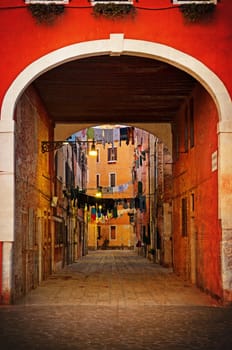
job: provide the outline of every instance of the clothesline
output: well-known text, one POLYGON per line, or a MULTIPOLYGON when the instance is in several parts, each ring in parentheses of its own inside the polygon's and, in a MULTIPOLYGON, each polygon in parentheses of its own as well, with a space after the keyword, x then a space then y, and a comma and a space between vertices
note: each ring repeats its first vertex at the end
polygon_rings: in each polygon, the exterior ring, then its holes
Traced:
POLYGON ((134 127, 118 127, 110 129, 98 128, 91 127, 91 128, 84 129, 80 132, 76 134, 84 139, 84 138, 88 140, 94 140, 97 144, 98 142, 102 144, 103 144, 103 146, 106 144, 110 144, 114 145, 114 142, 119 142, 120 146, 122 141, 125 141, 128 145, 130 142, 134 145, 134 127))

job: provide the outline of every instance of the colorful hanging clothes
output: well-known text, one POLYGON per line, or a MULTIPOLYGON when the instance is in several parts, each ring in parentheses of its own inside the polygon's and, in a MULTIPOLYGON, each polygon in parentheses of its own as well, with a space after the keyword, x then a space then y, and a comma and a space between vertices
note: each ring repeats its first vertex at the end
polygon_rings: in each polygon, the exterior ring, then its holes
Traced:
POLYGON ((92 128, 88 128, 87 131, 87 139, 94 139, 94 129, 92 128))
POLYGON ((94 207, 92 208, 91 209, 91 220, 94 221, 96 220, 96 208, 94 207))
POLYGON ((98 128, 94 129, 94 140, 97 142, 102 142, 103 138, 103 129, 99 129, 98 128))
POLYGON ((128 128, 126 127, 124 128, 120 128, 120 144, 121 146, 121 141, 125 141, 128 142, 128 130, 127 130, 128 128))

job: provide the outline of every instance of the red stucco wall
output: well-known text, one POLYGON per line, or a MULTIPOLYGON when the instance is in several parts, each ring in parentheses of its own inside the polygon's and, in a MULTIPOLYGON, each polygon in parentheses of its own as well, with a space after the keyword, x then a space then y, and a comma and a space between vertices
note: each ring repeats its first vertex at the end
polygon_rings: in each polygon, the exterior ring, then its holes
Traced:
POLYGON ((174 186, 173 201, 174 205, 173 210, 174 266, 176 271, 187 279, 190 279, 191 271, 194 267, 191 261, 191 255, 195 253, 196 267, 196 282, 198 286, 216 296, 222 297, 221 280, 220 246, 221 234, 220 223, 218 220, 218 215, 217 170, 212 171, 212 155, 218 148, 216 131, 218 119, 216 108, 212 100, 203 87, 199 85, 196 89, 193 95, 194 107, 194 129, 195 143, 193 147, 189 147, 185 154, 184 145, 185 105, 177 118, 177 133, 179 137, 179 159, 175 161, 173 169, 174 186), (182 236, 182 198, 187 198, 187 236, 182 236))
MULTIPOLYGON (((109 38, 109 33, 124 33, 125 38, 149 41, 164 44, 177 49, 194 57, 201 61, 219 76, 232 96, 231 35, 232 0, 223 0, 218 4, 213 18, 209 21, 191 24, 185 22, 179 10, 172 5, 170 0, 140 0, 135 5, 139 7, 134 18, 128 17, 124 19, 112 19, 95 18, 87 0, 72 0, 66 8, 65 14, 59 17, 53 25, 38 24, 29 12, 23 0, 0 0, 0 36, 1 40, 0 51, 1 56, 0 73, 1 78, 0 91, 0 104, 8 88, 22 70, 38 58, 48 53, 71 44, 92 40, 109 38)), ((218 122, 216 108, 211 98, 202 88, 198 87, 196 93, 198 101, 195 107, 195 131, 198 142, 187 154, 180 154, 180 161, 174 165, 175 192, 174 197, 174 247, 175 252, 174 261, 176 270, 183 275, 189 275, 189 246, 188 238, 181 236, 180 199, 187 194, 189 206, 192 191, 195 199, 195 212, 191 214, 198 218, 195 222, 197 239, 196 277, 198 285, 216 295, 221 296, 220 245, 221 233, 217 216, 217 171, 211 172, 211 155, 217 148, 217 137, 216 126, 218 122)), ((183 135, 183 122, 179 119, 179 133, 183 135)))
POLYGON ((170 0, 140 0, 134 4, 138 7, 135 18, 128 17, 124 19, 113 19, 95 18, 92 13, 92 8, 87 0, 73 0, 66 7, 65 13, 58 18, 53 25, 38 24, 29 12, 23 0, 1 0, 0 7, 0 29, 1 43, 0 50, 1 58, 0 73, 1 77, 0 96, 0 101, 11 83, 22 69, 39 57, 56 49, 75 43, 91 40, 109 38, 109 33, 124 33, 126 38, 145 40, 165 44, 189 54, 202 61, 220 77, 230 91, 232 91, 230 55, 231 51, 231 22, 232 0, 224 0, 218 4, 213 19, 207 22, 191 24, 185 22, 178 8, 172 5, 170 0))

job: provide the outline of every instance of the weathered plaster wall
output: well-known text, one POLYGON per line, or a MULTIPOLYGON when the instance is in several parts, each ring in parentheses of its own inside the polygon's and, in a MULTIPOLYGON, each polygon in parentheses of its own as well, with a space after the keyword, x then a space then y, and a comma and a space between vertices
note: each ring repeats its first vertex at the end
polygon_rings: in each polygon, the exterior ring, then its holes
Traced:
POLYGON ((173 195, 174 199, 173 227, 174 245, 174 262, 175 270, 189 280, 193 268, 196 270, 196 282, 198 286, 217 296, 222 297, 221 274, 221 255, 220 250, 221 232, 220 223, 218 219, 217 169, 212 169, 212 155, 218 148, 216 131, 218 119, 216 108, 212 100, 206 91, 198 85, 193 96, 194 106, 194 135, 195 143, 192 149, 189 145, 189 117, 188 120, 188 150, 184 154, 185 116, 185 107, 182 109, 176 122, 177 133, 179 137, 179 158, 174 164, 174 170, 173 174, 174 182, 174 191, 173 195), (182 199, 187 197, 187 236, 182 236, 182 199), (196 256, 195 266, 191 259, 193 252, 196 256), (194 243, 196 252, 191 251, 194 243), (192 242, 193 235, 197 235, 194 238, 195 242, 192 242))
POLYGON ((15 236, 13 260, 14 265, 13 276, 14 293, 13 298, 17 298, 21 295, 26 293, 31 289, 37 286, 42 276, 42 269, 45 269, 44 259, 46 254, 44 242, 49 230, 49 225, 44 223, 46 214, 50 209, 51 188, 49 170, 49 154, 41 156, 41 149, 40 143, 42 139, 47 139, 49 134, 49 122, 45 111, 38 97, 32 88, 29 88, 23 95, 18 104, 15 115, 16 122, 15 161, 16 178, 15 191, 15 203, 16 207, 15 216, 15 236), (41 219, 44 224, 40 226, 41 219), (43 245, 43 253, 41 250, 43 245))

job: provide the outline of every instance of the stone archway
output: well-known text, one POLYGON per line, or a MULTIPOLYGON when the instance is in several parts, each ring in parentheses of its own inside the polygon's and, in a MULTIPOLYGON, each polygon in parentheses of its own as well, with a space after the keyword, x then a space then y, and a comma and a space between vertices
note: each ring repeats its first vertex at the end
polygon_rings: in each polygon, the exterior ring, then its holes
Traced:
POLYGON ((192 57, 182 52, 168 46, 151 42, 129 39, 125 39, 123 34, 111 34, 109 39, 98 40, 74 44, 54 51, 42 57, 35 61, 23 70, 13 82, 6 93, 2 103, 0 126, 0 147, 5 150, 1 155, 1 176, 0 180, 1 196, 1 215, 0 220, 2 229, 3 251, 3 294, 10 295, 11 287, 12 252, 12 243, 14 240, 14 173, 14 110, 18 100, 26 88, 39 76, 45 72, 68 61, 94 56, 103 55, 122 55, 141 56, 166 62, 186 72, 191 75, 201 83, 209 93, 214 101, 217 107, 219 119, 218 128, 218 195, 219 201, 218 205, 219 211, 218 216, 221 221, 222 229, 222 273, 223 289, 231 294, 231 288, 232 272, 230 266, 230 259, 229 252, 232 247, 232 222, 230 209, 232 205, 232 191, 227 185, 231 176, 232 161, 230 156, 232 149, 232 140, 231 136, 232 130, 232 106, 230 96, 223 83, 215 74, 199 61, 192 57))

